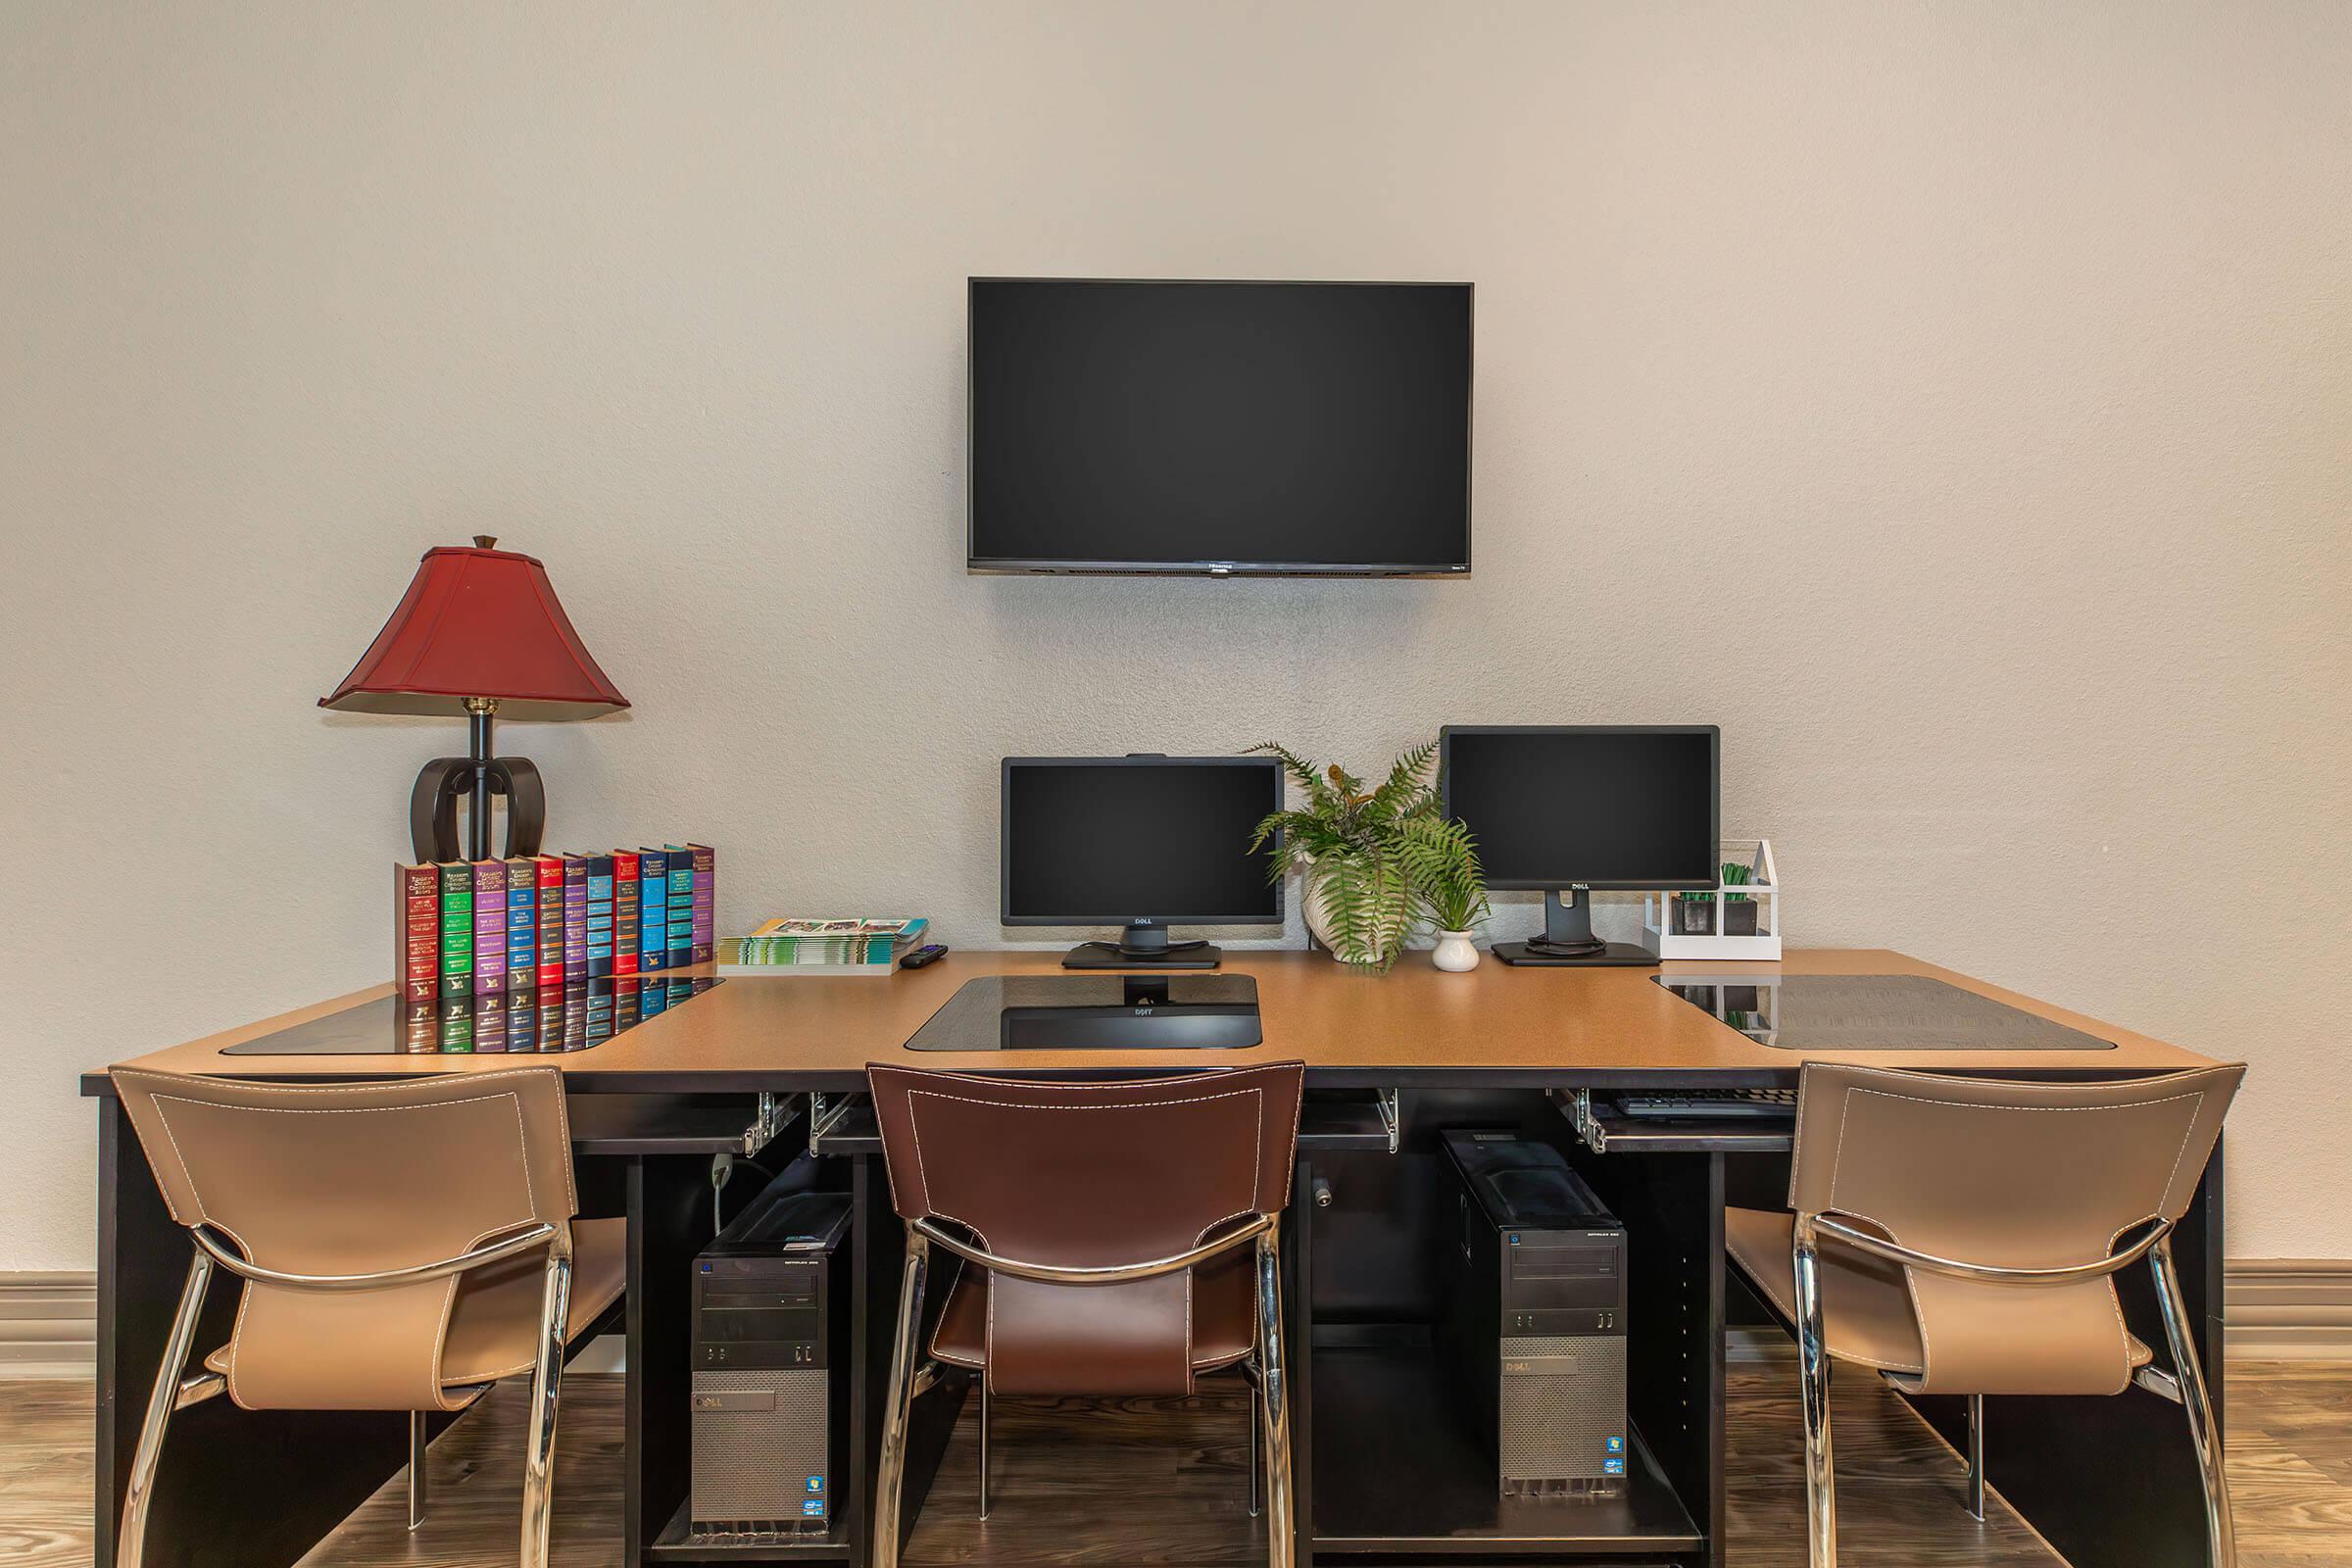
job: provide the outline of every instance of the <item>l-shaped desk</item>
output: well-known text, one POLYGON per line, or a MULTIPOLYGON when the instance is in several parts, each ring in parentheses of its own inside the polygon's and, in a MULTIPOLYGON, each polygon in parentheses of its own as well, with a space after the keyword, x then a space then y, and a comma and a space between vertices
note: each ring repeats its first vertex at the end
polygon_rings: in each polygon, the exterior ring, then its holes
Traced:
MULTIPOLYGON (((1786 1193, 1788 1130, 1747 1123, 1640 1125, 1610 1116, 1601 1093, 1792 1086, 1808 1058, 1947 1072, 2121 1078, 2207 1064, 2207 1058, 1890 952, 1817 950, 1769 964, 1669 963, 1662 970, 1505 968, 1441 974, 1416 955, 1377 978, 1299 952, 1228 952, 1224 972, 1255 979, 1265 1042, 1245 1050, 907 1052, 905 1044, 968 979, 1060 973, 1054 955, 965 953, 887 978, 731 979, 586 1052, 536 1055, 565 1077, 584 1211, 629 1219, 623 1562, 862 1562, 900 1249, 862 1077, 869 1061, 986 1073, 1122 1075, 1302 1058, 1308 1087, 1286 1247, 1293 1385, 1298 1559, 1604 1561, 1720 1567, 1725 1563, 1724 1327, 1752 1307, 1723 1263, 1724 1202, 1778 1205, 1786 1193), (1605 1503, 1501 1498, 1446 1418, 1428 1345, 1437 1130, 1510 1125, 1561 1146, 1626 1224, 1631 1254, 1628 1415, 1639 1439, 1625 1495, 1605 1503), (686 1541, 689 1261, 711 1233, 711 1161, 768 1147, 809 1151, 853 1200, 850 1472, 831 1539, 784 1545, 707 1545, 686 1541), (1789 977, 1871 975, 1932 978, 2094 1037, 2105 1049, 1791 1050, 1751 1037, 1656 983, 1660 975, 1768 987, 1789 977)), ((405 1424, 375 1413, 245 1412, 215 1400, 179 1416, 159 1476, 148 1558, 155 1566, 291 1564, 406 1462, 405 1424)), ((2119 1397, 1987 1400, 1986 1474, 2001 1495, 2078 1568, 2202 1563, 2204 1543, 2195 1461, 2178 1416, 2137 1389, 2119 1397)), ((109 1566, 125 1475, 188 1256, 104 1072, 82 1080, 100 1103, 96 1563, 109 1566)), ((313 1083, 516 1066, 514 1054, 248 1055, 235 1048, 387 997, 387 985, 137 1057, 138 1067, 313 1083)), ((2217 1150, 2176 1244, 2217 1414, 2223 1409, 2221 1156, 2217 1150)), ((911 1530, 956 1411, 940 1404, 913 1436, 906 1507, 911 1530)), ((2135 1274, 2120 1281, 2133 1329, 2159 1345, 2153 1298, 2135 1274)), ((234 1298, 217 1285, 200 1343, 224 1341, 234 1298)), ((1963 1430, 1958 1399, 1913 1401, 1948 1439, 1963 1430)))

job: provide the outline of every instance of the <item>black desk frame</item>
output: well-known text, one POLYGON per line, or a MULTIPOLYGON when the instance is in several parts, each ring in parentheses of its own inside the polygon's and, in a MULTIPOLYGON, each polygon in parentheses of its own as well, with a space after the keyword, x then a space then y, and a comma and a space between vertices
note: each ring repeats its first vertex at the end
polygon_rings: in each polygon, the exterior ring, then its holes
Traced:
MULTIPOLYGON (((1316 1280, 1345 1278, 1345 1252, 1317 1253, 1316 1178, 1346 1189, 1388 1158, 1389 1126, 1369 1104, 1363 1117, 1310 1120, 1302 1139, 1285 1243, 1291 1344, 1298 1346, 1293 1388, 1298 1564, 1339 1563, 1363 1553, 1444 1561, 1507 1556, 1724 1568, 1725 1267, 1721 1214, 1727 1189, 1745 1196, 1785 1182, 1786 1155, 1758 1151, 1753 1128, 1730 1129, 1721 1148, 1696 1137, 1664 1149, 1573 1155, 1627 1224, 1638 1250, 1630 1394, 1636 1429, 1696 1528, 1694 1535, 1511 1543, 1475 1537, 1370 1540, 1344 1532, 1348 1478, 1317 1473, 1316 1362, 1362 1348, 1362 1326, 1316 1322, 1316 1280), (1318 1535, 1318 1479, 1333 1529, 1318 1535)), ((710 1232, 710 1154, 740 1146, 750 1094, 677 1096, 670 1125, 632 1125, 605 1095, 575 1085, 575 1135, 584 1213, 625 1213, 628 1223, 625 1562, 862 1562, 896 1287, 899 1233, 869 1124, 837 1123, 823 1147, 845 1166, 854 1203, 852 1462, 835 1537, 819 1544, 741 1548, 685 1545, 676 1522, 685 1494, 688 1260, 710 1232)), ((406 1463, 405 1421, 381 1412, 243 1412, 222 1399, 180 1413, 159 1474, 148 1560, 156 1568, 280 1568, 295 1561, 406 1463)), ((2177 1413, 2137 1389, 2113 1398, 1987 1399, 1986 1459, 1989 1484, 2077 1568, 2201 1562, 2204 1536, 2194 1459, 2177 1413)), ((188 1255, 112 1089, 97 1077, 84 1085, 99 1101, 99 1275, 94 1562, 110 1565, 126 1472, 188 1255)), ((1566 1133, 1560 1102, 1580 1087, 1639 1087, 1641 1074, 1465 1074, 1478 1088, 1406 1090, 1397 1114, 1406 1142, 1481 1103, 1566 1133)), ((2225 1408, 2222 1323, 2222 1161, 2218 1148, 2175 1242, 2218 1423, 2225 1408)), ((956 1399, 940 1396, 912 1438, 906 1496, 909 1533, 956 1417, 956 1399)), ((2127 1317, 2153 1344, 2154 1302, 2137 1272, 2121 1279, 2127 1317)), ((1960 1442, 1961 1401, 1924 1397, 1913 1402, 1948 1441, 1960 1442)), ((235 1293, 217 1283, 198 1344, 225 1339, 235 1293)), ((783 1127, 779 1148, 806 1137, 805 1121, 783 1127)), ((1963 1529, 1955 1473, 1952 1530, 1963 1529)))

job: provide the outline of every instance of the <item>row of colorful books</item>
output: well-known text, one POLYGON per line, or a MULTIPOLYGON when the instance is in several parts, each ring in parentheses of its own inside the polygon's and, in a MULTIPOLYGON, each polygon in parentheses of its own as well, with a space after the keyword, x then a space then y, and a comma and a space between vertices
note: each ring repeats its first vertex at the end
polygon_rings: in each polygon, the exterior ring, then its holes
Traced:
POLYGON ((616 982, 707 962, 713 955, 715 854, 706 845, 396 866, 396 963, 403 1041, 414 1050, 574 1050, 599 1043, 615 1031, 616 982))

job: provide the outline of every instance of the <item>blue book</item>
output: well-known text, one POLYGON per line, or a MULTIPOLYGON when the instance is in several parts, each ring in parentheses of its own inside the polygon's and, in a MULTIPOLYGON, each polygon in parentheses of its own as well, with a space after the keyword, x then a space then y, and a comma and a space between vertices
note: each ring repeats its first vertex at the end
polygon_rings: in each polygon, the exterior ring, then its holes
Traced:
MULTIPOLYGON (((613 863, 611 855, 588 857, 586 920, 587 961, 586 977, 591 980, 610 979, 613 972, 613 863)), ((603 989, 608 1002, 608 1021, 610 986, 603 989)))
POLYGON ((508 988, 510 993, 534 991, 538 981, 538 952, 537 864, 532 858, 510 858, 507 900, 507 945, 508 988))
POLYGON ((667 967, 667 855, 662 851, 644 849, 639 854, 640 887, 639 910, 640 922, 640 972, 657 971, 667 967))

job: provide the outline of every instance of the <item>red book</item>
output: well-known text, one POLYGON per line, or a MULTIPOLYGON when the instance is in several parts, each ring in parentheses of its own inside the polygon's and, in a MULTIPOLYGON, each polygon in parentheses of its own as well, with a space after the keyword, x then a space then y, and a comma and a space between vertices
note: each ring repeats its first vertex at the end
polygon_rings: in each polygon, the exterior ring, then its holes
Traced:
POLYGON ((640 858, 639 853, 616 849, 613 853, 613 973, 615 977, 638 974, 641 928, 640 896, 640 858))
POLYGON ((396 865, 396 951, 395 977, 401 987, 401 1000, 410 1003, 434 1001, 438 996, 440 949, 439 873, 434 865, 396 865))
POLYGON ((395 1052, 405 1054, 429 1054, 437 1051, 439 1044, 439 1003, 434 1000, 421 1001, 410 999, 405 996, 399 1004, 399 1023, 395 1040, 395 1052))
POLYGON ((564 873, 563 858, 554 856, 533 857, 535 871, 537 941, 536 985, 544 1001, 551 995, 560 999, 564 979, 564 873))

